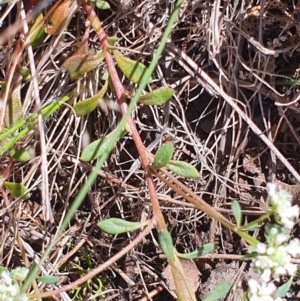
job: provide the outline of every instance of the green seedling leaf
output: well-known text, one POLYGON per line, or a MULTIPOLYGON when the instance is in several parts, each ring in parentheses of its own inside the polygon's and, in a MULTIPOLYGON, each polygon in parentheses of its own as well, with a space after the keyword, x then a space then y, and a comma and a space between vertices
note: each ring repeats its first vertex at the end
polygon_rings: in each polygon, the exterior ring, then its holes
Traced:
POLYGON ((23 118, 23 108, 21 100, 21 82, 17 84, 17 85, 13 90, 11 94, 11 96, 6 107, 4 119, 4 122, 7 127, 9 127, 13 125, 23 118))
POLYGON ((54 284, 58 283, 59 279, 60 278, 53 276, 49 275, 46 275, 42 276, 37 276, 36 279, 46 284, 54 284))
POLYGON ((19 197, 24 200, 26 200, 30 198, 30 193, 26 191, 28 191, 27 187, 19 183, 5 181, 4 184, 4 185, 8 190, 11 194, 13 196, 17 198, 19 198, 19 197))
POLYGON ((21 75, 23 79, 23 80, 28 81, 31 77, 31 75, 28 68, 24 66, 19 68, 19 72, 21 75))
POLYGON ((224 281, 217 285, 213 292, 208 295, 203 301, 213 301, 218 300, 226 295, 229 291, 231 287, 231 283, 227 281, 224 281))
POLYGON ((19 162, 25 162, 30 160, 31 158, 30 154, 26 149, 22 148, 23 149, 13 149, 9 152, 9 156, 19 162))
POLYGON ((118 42, 119 39, 115 36, 110 36, 112 37, 108 37, 107 40, 108 44, 111 46, 115 46, 115 43, 118 42))
POLYGON ((158 238, 160 246, 163 252, 166 256, 169 261, 173 261, 174 259, 174 255, 172 238, 169 232, 167 231, 162 231, 158 233, 158 238))
POLYGON ((29 272, 29 269, 28 269, 24 267, 18 267, 14 269, 13 269, 10 274, 11 274, 11 277, 19 282, 23 282, 26 278, 29 272))
POLYGON ((151 92, 147 93, 147 94, 140 97, 139 99, 139 103, 141 103, 145 105, 161 105, 163 104, 170 99, 173 95, 173 89, 164 87, 163 87, 156 89, 151 92))
POLYGON ((275 297, 276 298, 281 298, 285 296, 290 289, 293 281, 293 277, 291 277, 287 282, 280 286, 276 292, 275 297))
POLYGON ((75 111, 77 116, 79 117, 90 113, 97 107, 100 101, 103 101, 103 97, 107 90, 108 85, 108 81, 106 81, 101 90, 96 94, 92 97, 80 102, 76 103, 73 107, 74 111, 75 111))
MULTIPOLYGON (((108 144, 110 144, 111 137, 114 135, 115 130, 106 136, 98 140, 94 141, 86 147, 83 151, 81 155, 81 160, 86 161, 91 161, 98 158, 104 154, 106 152, 108 144)), ((127 133, 127 130, 123 129, 125 130, 119 134, 118 140, 122 137, 127 133)))
MULTIPOLYGON (((119 51, 115 50, 113 52, 116 62, 118 66, 126 77, 127 78, 134 83, 139 84, 141 83, 143 76, 145 73, 147 69, 147 67, 143 64, 123 56, 119 51)), ((152 79, 150 76, 148 83, 152 83, 152 79)))
POLYGON ((92 0, 94 1, 90 1, 95 4, 95 5, 98 9, 103 10, 110 9, 110 6, 108 2, 101 0, 92 0))
POLYGON ((93 70, 98 67, 101 62, 103 61, 104 57, 104 52, 100 51, 100 52, 94 55, 82 54, 76 54, 72 56, 65 61, 63 65, 63 67, 67 69, 70 74, 71 79, 73 80, 78 79, 85 75, 85 73, 86 73, 93 70))
POLYGON ((237 227, 240 227, 241 226, 241 222, 242 216, 240 204, 235 200, 234 200, 231 205, 231 209, 233 213, 237 227))
POLYGON ((167 168, 171 170, 174 173, 180 176, 187 178, 196 178, 200 175, 199 174, 196 168, 190 164, 186 162, 182 161, 178 161, 170 160, 171 161, 167 164, 167 168))
POLYGON ((41 45, 44 39, 45 35, 43 18, 43 14, 42 13, 38 15, 33 22, 29 31, 30 41, 31 44, 33 48, 34 49, 41 45))
POLYGON ((140 228, 146 225, 148 223, 146 222, 141 223, 139 222, 132 222, 117 218, 109 218, 98 223, 98 227, 103 231, 110 234, 114 235, 129 232, 131 232, 140 228))
POLYGON ((152 165, 153 168, 156 169, 162 168, 168 164, 172 158, 174 150, 173 144, 172 142, 168 142, 164 144, 159 148, 154 157, 154 161, 152 165))
POLYGON ((217 249, 216 245, 212 244, 213 243, 208 243, 194 251, 186 254, 177 253, 177 255, 179 258, 188 259, 192 259, 200 257, 212 252, 217 249))

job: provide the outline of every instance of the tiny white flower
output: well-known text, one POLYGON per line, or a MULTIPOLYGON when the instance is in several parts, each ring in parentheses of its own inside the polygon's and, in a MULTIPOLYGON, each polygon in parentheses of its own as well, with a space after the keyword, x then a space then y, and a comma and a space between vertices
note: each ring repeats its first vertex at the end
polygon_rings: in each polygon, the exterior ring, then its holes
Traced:
POLYGON ((275 248, 274 247, 271 247, 267 248, 266 254, 269 255, 273 254, 275 252, 275 248))
POLYGON ((271 197, 276 194, 276 185, 273 183, 267 183, 268 193, 269 197, 271 197))
POLYGON ((275 237, 277 236, 275 235, 277 235, 279 231, 277 227, 273 226, 270 231, 270 235, 271 235, 275 237))
POLYGON ((296 238, 294 239, 293 239, 289 242, 288 246, 288 250, 289 254, 293 257, 298 257, 300 254, 300 241, 296 238))
POLYGON ((20 288, 18 284, 14 284, 7 287, 7 292, 12 296, 17 296, 20 292, 20 288))
POLYGON ((293 228, 295 224, 294 222, 286 218, 281 218, 281 221, 284 227, 289 230, 293 228))
POLYGON ((274 278, 276 280, 280 278, 280 276, 285 275, 286 275, 286 271, 287 272, 285 268, 281 266, 280 266, 274 269, 273 279, 274 278))
POLYGON ((252 294, 257 294, 258 290, 259 290, 259 286, 258 282, 254 279, 250 279, 248 282, 249 289, 252 294))
POLYGON ((2 277, 6 285, 10 285, 12 284, 12 280, 8 271, 3 271, 1 274, 1 279, 2 277))
POLYGON ((264 281, 261 285, 259 292, 259 294, 266 296, 271 295, 272 295, 273 291, 274 293, 276 289, 276 287, 273 282, 269 283, 264 283, 264 281))
POLYGON ((256 246, 256 249, 257 253, 261 254, 265 254, 267 249, 267 248, 266 244, 262 243, 258 243, 256 246))
POLYGON ((269 282, 271 279, 271 269, 265 269, 262 274, 261 277, 262 281, 265 282, 269 282))
POLYGON ((283 233, 279 233, 276 237, 276 239, 275 240, 277 245, 280 245, 285 242, 288 241, 289 237, 287 234, 283 233))
POLYGON ((287 269, 288 274, 292 276, 296 273, 297 269, 297 265, 294 264, 290 262, 288 262, 285 266, 286 271, 287 269))

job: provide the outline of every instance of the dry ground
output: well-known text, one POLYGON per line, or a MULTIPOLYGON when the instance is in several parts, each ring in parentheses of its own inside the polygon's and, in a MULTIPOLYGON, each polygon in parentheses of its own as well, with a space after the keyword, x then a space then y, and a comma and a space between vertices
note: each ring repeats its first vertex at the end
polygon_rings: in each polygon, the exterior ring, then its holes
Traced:
MULTIPOLYGON (((245 214, 245 222, 253 219, 255 212, 264 210, 266 182, 276 180, 291 186, 299 182, 299 131, 298 84, 300 53, 300 10, 294 1, 258 1, 185 0, 164 53, 155 72, 151 87, 170 86, 176 91, 170 102, 160 107, 145 107, 135 110, 133 115, 145 145, 154 152, 166 135, 174 139, 175 158, 189 162, 199 169, 200 175, 196 180, 179 179, 208 202, 230 218, 230 203, 234 199, 239 201, 245 214)), ((21 182, 31 189, 31 198, 27 201, 16 201, 9 195, 14 222, 8 216, 8 210, 2 202, 0 264, 12 268, 24 264, 13 229, 18 229, 28 257, 32 261, 32 255, 40 256, 45 248, 87 177, 93 164, 80 161, 82 134, 88 132, 92 141, 110 132, 117 125, 120 115, 109 109, 105 112, 99 108, 85 117, 77 118, 69 105, 44 122, 48 166, 49 192, 55 223, 46 225, 41 209, 41 160, 40 135, 38 129, 30 132, 19 144, 34 150, 36 156, 28 162, 14 164, 10 177, 11 181, 21 182)), ((119 235, 113 238, 97 229, 97 221, 112 217, 120 217, 134 222, 150 218, 152 213, 147 188, 134 144, 128 135, 119 141, 109 159, 44 267, 49 272, 60 277, 61 286, 71 282, 107 260, 131 241, 136 234, 119 235)), ((194 208, 156 179, 156 188, 163 213, 177 250, 182 253, 189 252, 207 242, 214 242, 218 247, 213 258, 195 259, 195 266, 189 267, 199 284, 197 295, 200 299, 218 282, 228 275, 234 286, 226 300, 234 300, 246 278, 248 265, 238 260, 239 255, 245 254, 247 247, 240 239, 194 208)), ((157 243, 157 233, 154 229, 142 243, 91 282, 91 288, 83 287, 77 293, 73 290, 55 300, 83 299, 93 295, 102 281, 103 300, 147 300, 147 293, 155 300, 175 300, 165 273, 166 262, 157 243)), ((125 1, 109 0, 112 9, 97 12, 107 34, 118 38, 118 46, 122 53, 148 65, 174 7, 174 1, 161 0, 125 1)), ((33 51, 42 105, 57 99, 81 83, 77 101, 89 97, 99 90, 101 66, 78 81, 71 81, 66 71, 60 68, 65 59, 75 51, 84 31, 85 14, 80 4, 62 36, 46 36, 42 45, 33 51)), ((2 25, 0 33, 11 26, 20 16, 19 3, 1 5, 0 18, 2 25)), ((14 35, 0 49, 0 80, 4 82, 10 66, 10 57, 14 47, 14 35)), ((23 114, 27 117, 34 109, 33 80, 22 83, 23 114)), ((91 31, 89 43, 90 49, 99 49, 95 33, 91 31)), ((133 93, 136 87, 123 78, 123 84, 133 93)), ((24 51, 21 59, 22 65, 28 66, 28 53, 24 51)), ((291 300, 298 292, 296 283, 290 295, 291 300)), ((289 187, 297 200, 297 185, 289 187)), ((2 155, 3 167, 8 156, 2 155)), ((106 99, 115 100, 112 92, 106 99)))

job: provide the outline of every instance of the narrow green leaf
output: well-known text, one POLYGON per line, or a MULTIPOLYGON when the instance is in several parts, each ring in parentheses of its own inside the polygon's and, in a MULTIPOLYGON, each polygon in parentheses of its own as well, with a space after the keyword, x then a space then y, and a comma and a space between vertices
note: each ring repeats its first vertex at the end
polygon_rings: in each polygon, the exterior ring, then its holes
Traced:
POLYGON ((78 79, 85 75, 85 73, 89 72, 98 67, 101 62, 103 61, 104 57, 104 52, 100 51, 100 52, 94 55, 80 54, 76 54, 72 56, 65 61, 63 65, 63 67, 67 69, 70 74, 70 78, 73 80, 78 79))
POLYGON ((224 281, 217 285, 216 288, 202 301, 213 301, 218 300, 226 295, 229 291, 231 287, 231 283, 227 281, 224 281))
POLYGON ((180 258, 189 259, 199 258, 197 257, 203 256, 211 252, 212 252, 217 249, 216 245, 212 244, 213 243, 209 243, 207 244, 206 244, 201 247, 197 248, 198 249, 194 251, 186 254, 178 253, 177 252, 177 256, 180 258))
POLYGON ((31 158, 30 154, 26 149, 22 148, 20 149, 13 149, 9 152, 9 156, 19 162, 25 162, 30 160, 31 158))
MULTIPOLYGON (((147 67, 143 64, 123 56, 119 51, 115 50, 113 52, 116 62, 118 66, 126 77, 131 81, 134 83, 139 84, 142 80, 143 76, 145 73, 147 69, 147 67)), ((152 79, 150 76, 148 83, 152 83, 152 79)))
POLYGON ((243 228, 244 231, 248 231, 252 232, 261 227, 259 226, 261 225, 256 224, 258 225, 250 225, 248 228, 247 225, 244 225, 243 228))
POLYGON ((11 96, 7 104, 4 117, 4 122, 7 127, 12 126, 20 120, 22 119, 23 115, 23 106, 21 100, 21 81, 13 90, 11 94, 11 96))
POLYGON ((237 227, 240 227, 241 226, 241 222, 242 216, 240 204, 235 200, 234 200, 231 205, 231 209, 233 213, 237 227))
POLYGON ((293 277, 291 277, 288 281, 279 287, 277 291, 276 290, 275 298, 281 298, 285 296, 286 294, 290 289, 293 281, 293 277))
MULTIPOLYGON (((38 115, 36 112, 27 118, 19 121, 9 129, 3 129, 0 135, 0 154, 2 154, 10 149, 21 139, 32 129, 37 125, 38 121, 37 122, 38 115), (24 126, 25 126, 17 135, 8 139, 6 139, 19 129, 24 126)), ((42 115, 44 119, 48 118, 51 115, 61 107, 63 103, 67 102, 72 96, 74 91, 68 95, 64 96, 58 101, 52 103, 42 109, 42 115)))
POLYGON ((145 105, 161 105, 163 104, 170 99, 173 95, 173 89, 164 87, 162 87, 157 89, 156 89, 146 94, 147 95, 140 96, 139 101, 139 103, 141 103, 145 105))
POLYGON ((199 176, 199 174, 196 168, 190 164, 186 162, 182 161, 176 161, 172 160, 167 164, 167 168, 169 169, 176 174, 183 177, 188 178, 195 178, 199 176))
POLYGON ((173 245, 172 238, 169 232, 167 231, 162 231, 158 233, 158 238, 160 246, 163 252, 166 256, 169 261, 173 261, 174 255, 173 245))
POLYGON ((169 163, 172 158, 174 150, 173 144, 172 142, 168 142, 164 144, 159 148, 154 157, 154 161, 152 165, 153 168, 156 169, 163 167, 169 163))
POLYGON ((103 10, 110 9, 110 5, 109 4, 107 1, 99 0, 92 0, 91 2, 95 4, 95 6, 101 10, 103 10))
POLYGON ((19 183, 5 181, 4 184, 4 186, 8 189, 12 196, 16 197, 17 198, 21 197, 21 199, 26 200, 30 198, 30 193, 28 192, 28 188, 25 186, 19 183))
POLYGON ((129 232, 131 232, 140 228, 147 224, 147 222, 142 223, 138 222, 132 222, 117 218, 109 218, 98 223, 98 227, 103 231, 110 234, 114 235, 129 232))
POLYGON ((46 284, 54 284, 58 283, 59 279, 60 278, 50 275, 45 275, 43 276, 37 276, 36 279, 46 284))
POLYGON ((97 107, 99 102, 102 101, 103 97, 107 90, 108 85, 108 81, 106 81, 101 90, 93 96, 90 98, 84 100, 75 104, 73 107, 74 111, 75 111, 77 116, 79 117, 90 113, 97 107))
MULTIPOLYGON (((111 141, 111 137, 113 137, 115 132, 115 130, 106 136, 98 140, 94 141, 86 147, 83 151, 81 155, 81 160, 86 161, 91 161, 101 156, 105 153, 107 149, 107 145, 109 145, 111 141)), ((118 137, 118 139, 119 139, 124 136, 127 132, 126 130, 122 131, 118 137)))
POLYGON ((45 36, 44 25, 43 19, 43 15, 42 13, 38 15, 33 22, 29 31, 30 39, 31 44, 33 48, 34 49, 42 44, 43 41, 45 36))

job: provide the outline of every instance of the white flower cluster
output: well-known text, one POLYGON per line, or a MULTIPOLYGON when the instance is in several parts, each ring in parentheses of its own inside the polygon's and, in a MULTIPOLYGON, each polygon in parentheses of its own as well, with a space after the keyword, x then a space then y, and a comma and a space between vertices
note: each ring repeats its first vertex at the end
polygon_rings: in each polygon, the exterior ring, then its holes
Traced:
POLYGON ((249 248, 249 253, 253 253, 257 255, 252 258, 252 266, 254 271, 260 274, 260 281, 259 282, 251 278, 248 283, 249 287, 249 301, 281 301, 281 298, 274 299, 273 297, 276 287, 272 281, 275 280, 279 280, 280 276, 285 275, 293 276, 297 270, 297 266, 291 262, 291 257, 300 257, 300 241, 297 239, 290 240, 290 236, 286 233, 294 227, 294 219, 299 216, 299 206, 292 206, 291 197, 288 193, 283 190, 276 192, 274 184, 268 184, 270 205, 270 209, 276 220, 281 225, 266 224, 265 229, 266 243, 259 243, 253 248, 249 248))
POLYGON ((275 215, 275 218, 278 217, 280 223, 282 223, 283 227, 287 229, 292 229, 294 225, 294 219, 298 217, 299 215, 299 207, 296 205, 292 206, 292 199, 291 195, 286 192, 285 190, 281 189, 277 192, 276 189, 276 185, 272 183, 268 183, 267 185, 269 194, 269 200, 271 208, 275 215))
POLYGON ((27 275, 28 274, 28 270, 24 268, 18 268, 9 273, 9 271, 7 270, 2 270, 2 272, 0 272, 0 300, 3 301, 27 301, 30 299, 25 295, 27 294, 20 294, 20 285, 18 281, 23 281, 27 275))

